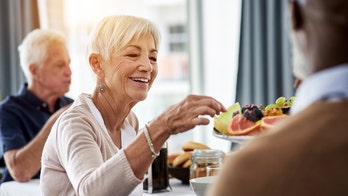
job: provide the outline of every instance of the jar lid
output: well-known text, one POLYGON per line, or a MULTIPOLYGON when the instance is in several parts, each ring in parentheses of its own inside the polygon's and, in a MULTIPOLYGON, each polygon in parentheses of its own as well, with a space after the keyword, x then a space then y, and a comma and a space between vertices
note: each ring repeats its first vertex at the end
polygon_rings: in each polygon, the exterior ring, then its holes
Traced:
POLYGON ((199 150, 201 149, 195 149, 192 153, 193 156, 198 157, 215 157, 219 156, 218 157, 222 156, 222 154, 223 154, 221 150, 213 149, 205 149, 199 150))

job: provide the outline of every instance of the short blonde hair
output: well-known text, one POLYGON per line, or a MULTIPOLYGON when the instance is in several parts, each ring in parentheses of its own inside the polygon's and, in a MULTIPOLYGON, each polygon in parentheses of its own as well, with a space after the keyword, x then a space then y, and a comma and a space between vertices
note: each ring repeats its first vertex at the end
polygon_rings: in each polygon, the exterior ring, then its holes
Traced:
POLYGON ((108 16, 101 20, 90 33, 90 39, 87 46, 87 60, 90 54, 94 53, 99 54, 106 60, 110 60, 112 54, 118 51, 124 47, 133 40, 139 38, 143 35, 148 33, 152 35, 154 40, 156 49, 158 50, 160 41, 160 33, 156 26, 152 22, 147 19, 139 17, 126 15, 115 15, 111 16, 108 16))
POLYGON ((44 61, 48 58, 47 53, 48 48, 51 43, 62 43, 66 45, 66 41, 64 37, 60 32, 53 30, 35 29, 26 36, 22 42, 18 47, 20 62, 21 67, 29 83, 31 82, 32 76, 29 70, 29 65, 39 63, 44 61))

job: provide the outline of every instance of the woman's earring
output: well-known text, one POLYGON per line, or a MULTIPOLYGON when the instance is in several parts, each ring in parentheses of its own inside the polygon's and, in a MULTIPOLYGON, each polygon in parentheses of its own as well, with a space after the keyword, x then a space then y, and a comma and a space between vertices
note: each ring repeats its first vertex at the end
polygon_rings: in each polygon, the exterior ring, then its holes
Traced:
POLYGON ((101 83, 99 86, 98 84, 98 88, 97 86, 99 93, 103 93, 105 90, 103 85, 101 83))

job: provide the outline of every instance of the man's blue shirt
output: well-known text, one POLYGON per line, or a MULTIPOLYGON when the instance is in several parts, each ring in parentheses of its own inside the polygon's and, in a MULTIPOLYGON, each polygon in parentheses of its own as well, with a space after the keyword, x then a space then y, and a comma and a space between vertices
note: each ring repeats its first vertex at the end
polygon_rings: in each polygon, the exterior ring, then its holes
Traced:
MULTIPOLYGON (((1 167, 3 176, 0 183, 13 180, 9 172, 6 167, 3 156, 6 151, 14 149, 20 149, 31 141, 35 137, 52 114, 49 110, 48 105, 33 94, 27 90, 27 82, 21 86, 21 87, 16 95, 8 96, 0 103, 0 167, 1 167)), ((58 99, 58 100, 55 106, 55 111, 73 102, 73 99, 63 96, 58 99)), ((39 178, 40 172, 33 177, 35 178, 39 178)))

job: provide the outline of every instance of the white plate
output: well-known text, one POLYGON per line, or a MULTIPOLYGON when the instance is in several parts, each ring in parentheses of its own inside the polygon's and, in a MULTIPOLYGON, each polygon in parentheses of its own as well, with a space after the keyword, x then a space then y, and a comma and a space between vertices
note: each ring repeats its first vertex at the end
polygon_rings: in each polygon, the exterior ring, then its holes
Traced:
POLYGON ((233 142, 240 143, 242 143, 253 138, 253 136, 231 136, 225 135, 221 133, 216 131, 217 130, 213 130, 213 135, 218 138, 226 140, 233 142))

